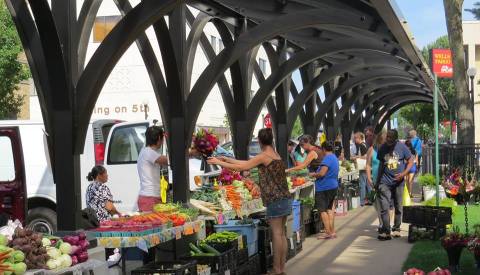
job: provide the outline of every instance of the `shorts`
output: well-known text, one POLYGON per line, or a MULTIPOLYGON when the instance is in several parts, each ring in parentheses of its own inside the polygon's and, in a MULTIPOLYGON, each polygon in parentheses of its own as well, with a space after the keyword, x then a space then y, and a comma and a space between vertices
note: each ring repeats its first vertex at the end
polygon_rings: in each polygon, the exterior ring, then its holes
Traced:
POLYGON ((286 216, 290 215, 292 211, 292 200, 287 198, 283 199, 281 199, 274 201, 267 205, 266 214, 266 218, 268 219, 286 216))
POLYGON ((160 203, 161 201, 160 197, 144 196, 140 195, 139 194, 137 203, 138 205, 139 211, 144 212, 149 212, 153 211, 153 206, 156 204, 160 203))
POLYGON ((417 166, 415 162, 409 172, 410 173, 416 173, 417 171, 417 166))
POLYGON ((315 208, 320 212, 325 212, 332 209, 337 195, 337 188, 328 190, 322 191, 320 191, 315 193, 315 208))

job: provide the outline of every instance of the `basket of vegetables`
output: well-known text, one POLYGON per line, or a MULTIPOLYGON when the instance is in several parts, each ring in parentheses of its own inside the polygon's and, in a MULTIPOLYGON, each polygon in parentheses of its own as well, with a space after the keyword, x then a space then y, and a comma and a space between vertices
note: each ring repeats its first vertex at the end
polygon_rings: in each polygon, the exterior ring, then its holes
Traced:
POLYGON ((195 260, 197 264, 210 266, 212 273, 219 273, 222 271, 229 269, 233 269, 236 258, 236 249, 230 249, 226 251, 221 252, 204 242, 200 242, 200 243, 196 245, 192 243, 189 244, 190 248, 190 256, 184 258, 195 260))
POLYGON ((233 249, 238 250, 238 239, 240 235, 235 232, 225 231, 221 232, 214 233, 207 237, 202 243, 205 243, 219 251, 222 252, 229 251, 227 250, 233 249))

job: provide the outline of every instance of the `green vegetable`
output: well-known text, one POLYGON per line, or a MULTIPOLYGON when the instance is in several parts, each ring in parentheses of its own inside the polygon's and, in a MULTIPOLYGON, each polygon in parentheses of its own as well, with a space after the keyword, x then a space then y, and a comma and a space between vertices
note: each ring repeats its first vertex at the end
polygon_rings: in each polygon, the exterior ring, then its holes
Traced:
POLYGON ((239 235, 238 233, 227 231, 222 231, 224 232, 220 232, 214 233, 207 237, 204 242, 209 243, 225 243, 230 242, 234 240, 238 239, 239 235))
POLYGON ((201 243, 200 246, 204 252, 208 253, 212 253, 216 255, 220 255, 221 253, 212 247, 205 243, 201 243))
POLYGON ((308 197, 304 198, 300 198, 299 200, 301 203, 301 204, 312 207, 315 205, 315 201, 314 198, 308 197))
POLYGON ((6 236, 5 235, 1 235, 0 233, 0 245, 6 246, 8 244, 8 240, 6 236))
POLYGON ((196 257, 194 256, 201 257, 209 257, 218 256, 217 254, 213 253, 205 253, 201 252, 203 253, 196 253, 192 256, 196 257))
POLYGON ((433 174, 425 173, 427 174, 423 174, 419 176, 418 175, 417 182, 422 186, 435 186, 435 177, 433 174))
POLYGON ((192 243, 189 244, 189 245, 191 249, 194 253, 202 253, 203 251, 197 247, 192 243))

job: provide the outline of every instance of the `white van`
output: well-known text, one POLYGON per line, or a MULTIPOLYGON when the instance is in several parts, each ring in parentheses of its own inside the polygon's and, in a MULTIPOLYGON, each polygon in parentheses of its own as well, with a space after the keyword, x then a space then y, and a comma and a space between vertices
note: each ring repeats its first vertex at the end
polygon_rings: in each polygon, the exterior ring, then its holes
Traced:
MULTIPOLYGON (((85 208, 85 192, 89 183, 86 178, 93 165, 104 165, 109 174, 108 185, 115 201, 117 209, 121 212, 136 211, 136 204, 139 188, 139 182, 136 164, 138 156, 145 143, 145 131, 152 124, 148 121, 136 122, 124 122, 117 120, 98 120, 90 123, 88 129, 83 153, 80 157, 81 171, 82 207, 85 208)), ((0 121, 0 129, 15 129, 19 134, 19 144, 21 144, 21 153, 15 152, 13 154, 23 154, 27 199, 27 210, 26 225, 40 232, 51 232, 56 230, 56 188, 54 184, 45 135, 43 122, 21 121, 14 121, 0 121)), ((189 162, 190 184, 190 189, 195 190, 194 176, 203 175, 201 168, 201 161, 192 157, 189 162)), ((167 154, 166 145, 161 148, 163 154, 167 154)), ((164 171, 171 176, 171 171, 165 167, 164 171)), ((2 157, 8 154, 0 154, 0 163, 2 163, 2 157)))

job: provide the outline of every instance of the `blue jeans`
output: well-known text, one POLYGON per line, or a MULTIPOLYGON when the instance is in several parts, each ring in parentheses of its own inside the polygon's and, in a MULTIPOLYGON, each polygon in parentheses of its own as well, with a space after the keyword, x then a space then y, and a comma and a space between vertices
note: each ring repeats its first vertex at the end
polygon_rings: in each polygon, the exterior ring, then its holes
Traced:
POLYGON ((365 202, 365 198, 367 194, 371 192, 371 188, 367 183, 367 176, 365 171, 360 171, 359 173, 359 177, 360 195, 360 202, 361 206, 364 206, 365 202))

